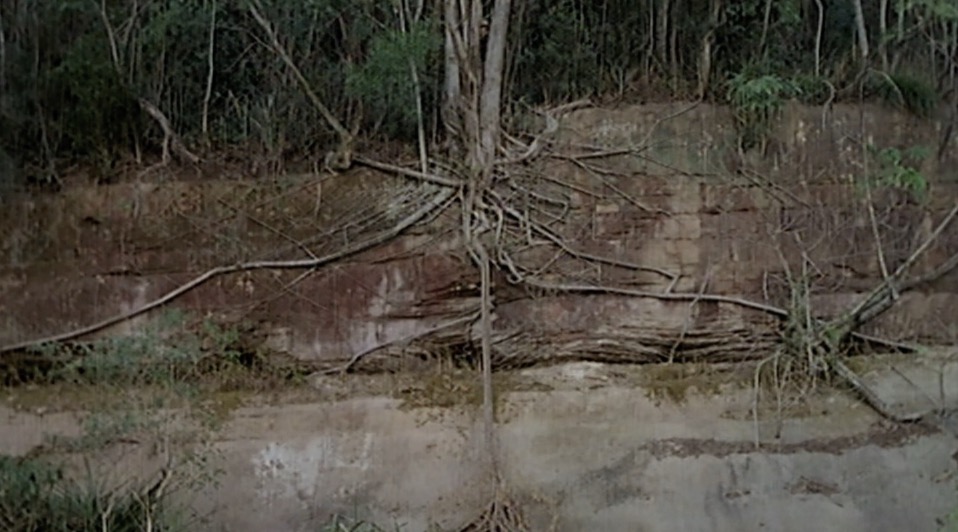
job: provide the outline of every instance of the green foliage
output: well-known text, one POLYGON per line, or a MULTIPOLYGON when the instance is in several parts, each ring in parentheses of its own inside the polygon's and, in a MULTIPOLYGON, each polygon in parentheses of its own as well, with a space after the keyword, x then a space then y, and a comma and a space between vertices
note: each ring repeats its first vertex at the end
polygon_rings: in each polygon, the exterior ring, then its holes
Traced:
POLYGON ((868 147, 869 154, 878 167, 872 179, 872 183, 880 187, 887 187, 901 190, 909 193, 917 199, 922 200, 927 199, 928 179, 919 171, 920 162, 929 156, 931 152, 928 148, 918 146, 907 149, 903 151, 896 148, 889 148, 879 149, 873 145, 868 147))
POLYGON ((958 507, 957 507, 948 514, 948 515, 938 521, 940 522, 939 532, 958 532, 958 507))
MULTIPOLYGON (((137 100, 145 97, 168 117, 174 129, 193 147, 200 141, 210 149, 240 147, 250 156, 279 161, 326 152, 335 137, 248 12, 247 2, 173 0, 141 1, 38 0, 5 5, 0 23, 4 46, 0 68, 0 153, 17 168, 16 177, 1 176, 0 185, 51 181, 74 162, 95 163, 107 174, 136 148, 149 157, 158 155, 162 132, 138 107, 137 100)), ((798 97, 809 103, 823 103, 835 94, 847 97, 860 69, 855 54, 855 19, 851 1, 822 0, 824 18, 820 35, 816 2, 747 0, 717 4, 712 0, 636 3, 631 0, 530 0, 514 4, 507 54, 506 105, 611 95, 638 98, 687 98, 698 83, 704 42, 710 43, 710 80, 723 80, 735 73, 728 95, 707 86, 705 95, 735 98, 746 117, 745 144, 760 142, 763 115, 779 98, 798 97), (818 59, 811 55, 819 35, 822 47, 818 59)), ((363 133, 405 140, 411 137, 417 121, 410 61, 417 69, 426 124, 439 133, 443 37, 441 3, 425 3, 420 18, 403 34, 395 3, 336 0, 260 0, 262 10, 316 94, 347 124, 361 124, 363 133)), ((885 35, 879 35, 876 15, 866 12, 866 28, 878 52, 887 50, 887 63, 922 75, 899 73, 869 78, 868 94, 926 117, 937 107, 940 92, 956 90, 952 58, 941 52, 953 37, 949 32, 958 13, 953 0, 919 0, 890 4, 894 12, 885 35)))
POLYGON ((536 102, 571 99, 595 92, 600 75, 599 71, 601 58, 595 40, 600 37, 600 32, 589 32, 587 15, 574 0, 561 0, 557 2, 534 2, 527 7, 530 14, 520 38, 526 39, 522 45, 515 48, 516 53, 513 80, 515 85, 514 94, 520 98, 536 102))
POLYGON ((787 99, 800 95, 800 90, 797 85, 776 75, 765 74, 753 77, 747 73, 738 73, 729 80, 727 97, 735 112, 736 121, 739 128, 740 142, 743 149, 749 149, 764 142, 769 134, 773 123, 787 99))
POLYGON ((176 526, 180 512, 164 494, 153 495, 144 490, 109 488, 89 475, 81 480, 74 480, 64 473, 64 468, 44 458, 18 458, 0 455, 0 529, 9 532, 98 532, 106 530, 113 532, 142 532, 151 524, 153 530, 170 532, 191 530, 184 526, 176 526))
POLYGON ((795 95, 801 102, 811 105, 822 105, 834 98, 833 89, 825 78, 808 74, 798 74, 792 78, 791 82, 795 89, 795 95))
POLYGON ((438 59, 441 53, 442 40, 438 27, 429 23, 416 23, 405 33, 398 30, 388 30, 372 37, 366 60, 357 66, 348 68, 346 72, 346 94, 362 101, 371 115, 377 118, 389 135, 408 139, 415 138, 417 129, 416 98, 417 94, 412 72, 414 68, 419 80, 419 97, 428 97, 430 93, 424 89, 433 86, 438 78, 438 59))
POLYGON ((98 35, 83 35, 76 41, 57 66, 51 69, 42 81, 46 89, 42 94, 41 105, 52 110, 48 126, 52 140, 68 153, 75 155, 98 154, 132 146, 132 132, 138 128, 139 108, 135 98, 124 84, 107 56, 100 52, 107 43, 98 35))
POLYGON ((958 532, 958 505, 952 511, 942 518, 938 519, 939 528, 939 532, 958 532))
POLYGON ((920 117, 930 117, 937 107, 939 102, 939 94, 933 85, 920 77, 904 73, 880 74, 871 76, 868 83, 871 92, 876 93, 880 98, 891 106, 903 108, 920 117))

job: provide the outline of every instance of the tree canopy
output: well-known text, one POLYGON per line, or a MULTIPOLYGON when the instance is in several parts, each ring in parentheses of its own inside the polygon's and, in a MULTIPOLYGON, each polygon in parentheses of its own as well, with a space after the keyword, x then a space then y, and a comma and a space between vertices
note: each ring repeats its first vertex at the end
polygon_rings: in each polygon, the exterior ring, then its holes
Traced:
MULTIPOLYGON (((147 101, 169 119, 169 126, 192 145, 274 159, 317 156, 335 142, 336 136, 250 12, 248 0, 3 0, 0 4, 0 169, 9 169, 4 179, 27 183, 51 182, 65 166, 79 161, 109 167, 125 157, 157 149, 163 132, 137 102, 147 101)), ((505 114, 530 106, 589 97, 604 101, 638 101, 699 98, 746 107, 772 95, 818 104, 865 96, 924 115, 955 99, 958 72, 958 0, 653 0, 529 0, 515 3, 509 25, 503 94, 505 114)), ((420 110, 431 142, 445 136, 442 114, 444 23, 442 1, 259 0, 255 4, 308 84, 344 125, 367 140, 415 141, 420 110)))

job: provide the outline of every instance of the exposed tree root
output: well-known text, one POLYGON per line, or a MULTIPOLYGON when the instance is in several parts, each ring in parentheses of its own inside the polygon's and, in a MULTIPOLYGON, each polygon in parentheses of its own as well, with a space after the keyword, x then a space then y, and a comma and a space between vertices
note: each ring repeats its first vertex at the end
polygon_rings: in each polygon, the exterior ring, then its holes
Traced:
POLYGON ((477 517, 459 529, 459 532, 526 532, 530 530, 515 503, 498 489, 493 499, 477 517))

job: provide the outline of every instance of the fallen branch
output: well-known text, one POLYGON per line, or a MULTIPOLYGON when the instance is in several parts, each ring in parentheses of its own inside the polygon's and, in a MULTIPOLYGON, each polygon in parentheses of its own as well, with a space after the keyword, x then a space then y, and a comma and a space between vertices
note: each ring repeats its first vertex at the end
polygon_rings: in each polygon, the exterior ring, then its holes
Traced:
MULTIPOLYGON (((725 303, 759 311, 780 318, 786 318, 790 315, 789 311, 782 308, 737 297, 709 294, 668 292, 664 293, 605 286, 576 284, 549 283, 523 277, 520 282, 548 291, 589 294, 608 294, 647 298, 668 301, 690 301, 725 303)), ((851 332, 850 336, 858 340, 897 349, 908 351, 915 351, 918 347, 905 343, 892 341, 856 332, 851 332)))
MULTIPOLYGON (((893 273, 889 275, 864 298, 852 310, 829 324, 828 329, 834 331, 831 341, 836 344, 841 341, 848 333, 892 307, 894 303, 905 289, 916 286, 916 284, 907 284, 898 286, 909 269, 931 246, 958 215, 958 202, 955 205, 933 232, 893 273)), ((953 268, 958 264, 958 257, 953 257, 944 265, 953 268)), ((943 275, 950 271, 948 268, 938 268, 932 273, 943 275)), ((921 280, 927 282, 935 279, 930 278, 921 280)))
POLYGON ((410 169, 399 166, 381 162, 359 156, 355 156, 353 160, 357 163, 379 170, 394 173, 443 186, 458 187, 463 186, 464 183, 460 180, 410 169))
POLYGON ((348 372, 365 357, 375 352, 397 345, 407 344, 424 337, 444 330, 458 326, 463 326, 474 321, 479 317, 479 313, 472 313, 465 316, 454 319, 420 332, 389 343, 385 345, 381 345, 358 352, 351 357, 346 363, 339 367, 324 370, 319 372, 321 374, 343 374, 348 372))
POLYGON ((662 209, 653 208, 639 201, 627 193, 610 181, 604 177, 596 169, 582 161, 582 157, 575 157, 560 155, 556 155, 557 158, 570 162, 577 166, 598 180, 604 185, 608 187, 621 197, 639 209, 649 213, 671 215, 671 213, 662 209))
POLYGON ((428 216, 437 208, 451 198, 456 190, 448 189, 437 194, 427 203, 402 220, 392 228, 366 240, 359 242, 339 251, 317 258, 282 261, 256 261, 214 268, 168 292, 162 296, 128 312, 116 315, 91 325, 63 333, 0 347, 0 354, 26 349, 47 343, 71 340, 96 332, 146 313, 164 305, 218 276, 246 271, 269 269, 308 269, 320 267, 329 263, 361 252, 388 241, 428 216))
POLYGON ((140 107, 157 122, 163 132, 164 136, 162 144, 162 164, 165 165, 169 163, 171 149, 179 157, 195 165, 200 161, 199 157, 188 150, 173 129, 167 117, 154 105, 145 99, 141 98, 138 101, 140 107))
POLYGON ((919 421, 923 418, 924 414, 919 413, 901 414, 896 413, 853 371, 843 362, 843 361, 835 359, 830 362, 836 374, 844 380, 865 402, 870 407, 880 415, 885 418, 898 423, 911 423, 919 421))

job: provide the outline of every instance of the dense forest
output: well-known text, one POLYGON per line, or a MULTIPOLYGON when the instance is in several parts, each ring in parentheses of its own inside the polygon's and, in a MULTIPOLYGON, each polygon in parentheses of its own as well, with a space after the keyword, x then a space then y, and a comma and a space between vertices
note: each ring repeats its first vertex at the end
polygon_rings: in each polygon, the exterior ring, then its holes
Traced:
MULTIPOLYGON (((443 1, 421 0, 1 0, 0 5, 0 174, 4 185, 56 184, 64 171, 79 162, 108 171, 120 161, 157 157, 164 140, 163 123, 197 153, 230 153, 276 161, 322 157, 337 135, 315 103, 319 102, 362 141, 412 143, 421 128, 434 146, 445 137, 442 112, 444 57, 443 1)), ((942 107, 954 112, 958 71, 958 0, 589 0, 527 0, 514 3, 508 25, 502 100, 505 123, 524 109, 587 97, 600 102, 700 99, 734 105, 741 109, 764 108, 789 97, 814 104, 867 98, 926 115, 942 107)))

